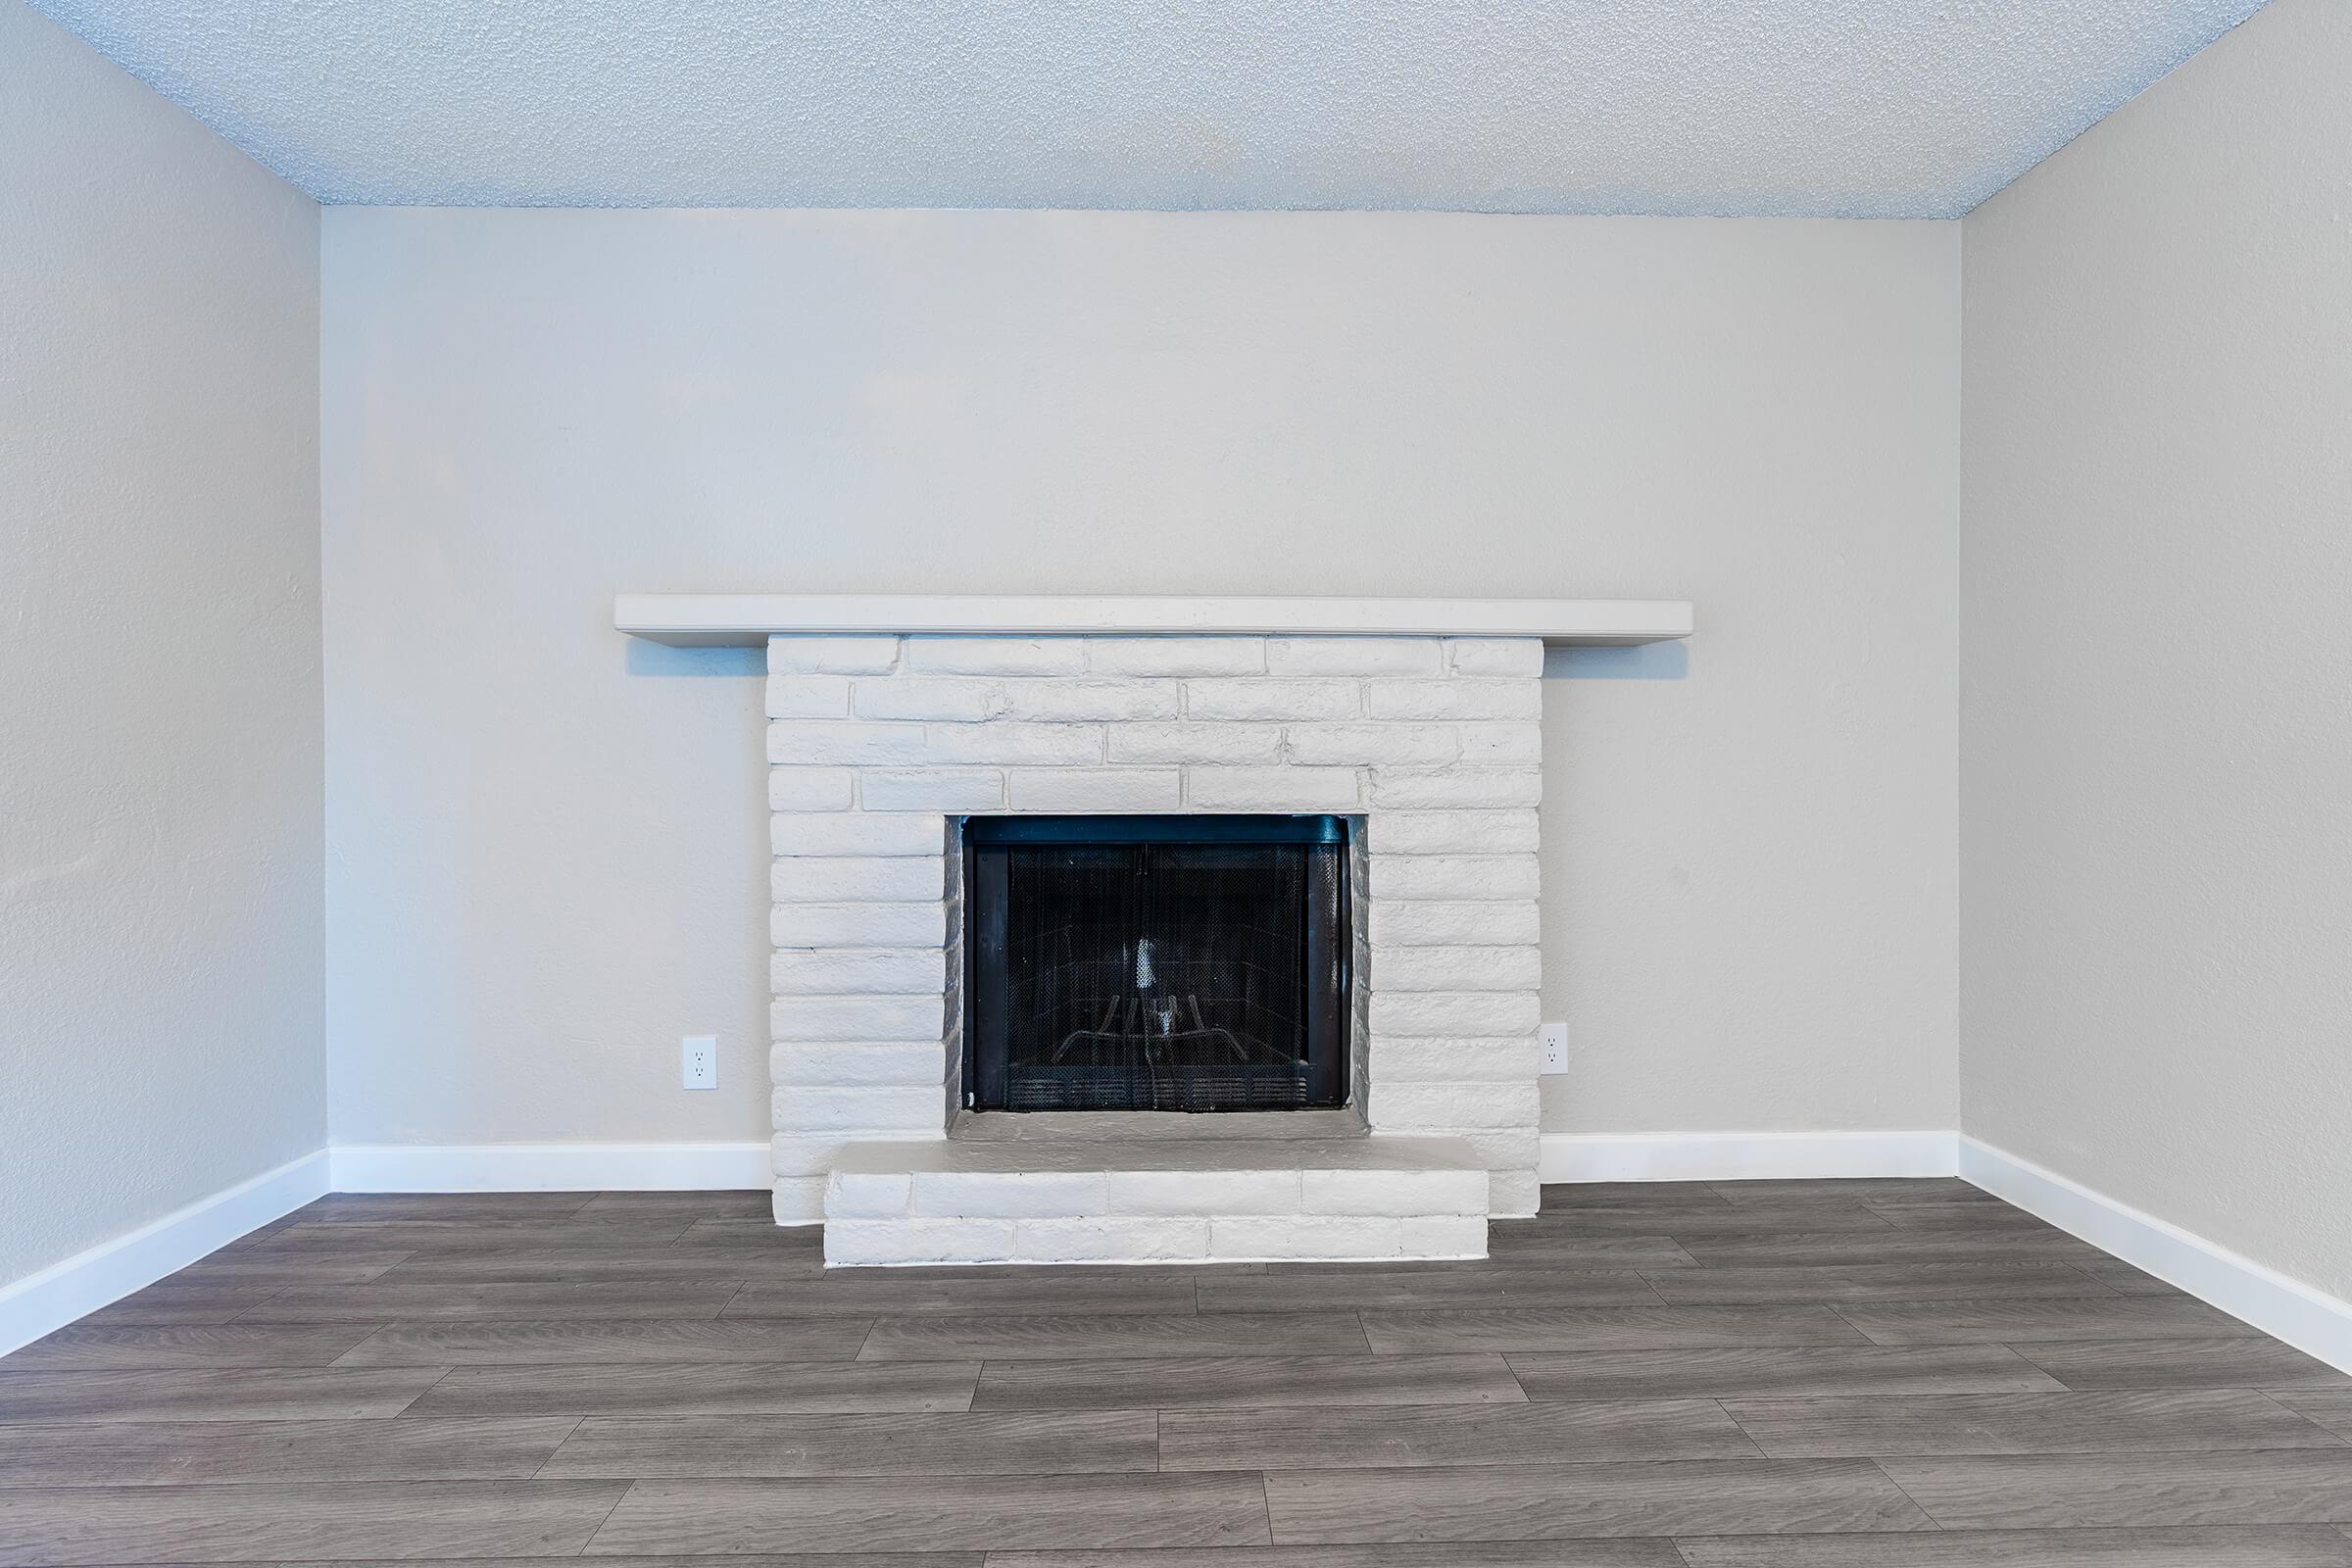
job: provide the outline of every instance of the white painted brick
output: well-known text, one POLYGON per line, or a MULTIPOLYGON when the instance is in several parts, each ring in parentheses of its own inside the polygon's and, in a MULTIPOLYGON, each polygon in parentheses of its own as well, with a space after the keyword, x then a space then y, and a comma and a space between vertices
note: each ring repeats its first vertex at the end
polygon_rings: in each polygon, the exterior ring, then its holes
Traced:
POLYGON ((1198 1219, 1111 1217, 1058 1219, 1027 1219, 1016 1221, 1016 1254, 1021 1260, 1035 1262, 1128 1262, 1156 1259, 1197 1260, 1208 1257, 1209 1222, 1198 1219))
POLYGON ((1360 802, 1361 782, 1354 768, 1288 766, 1278 767, 1191 766, 1187 768, 1187 803, 1194 808, 1298 811, 1353 809, 1360 802))
POLYGON ((1275 763, 1281 757, 1283 731, 1280 725, 1233 723, 1132 723, 1109 726, 1106 735, 1109 761, 1120 763, 1172 762, 1229 763, 1275 763))
POLYGON ((1513 1129, 1536 1126, 1540 1118, 1539 1086, 1533 1081, 1512 1085, 1485 1083, 1454 1085, 1375 1083, 1371 1088, 1369 1107, 1372 1118, 1380 1126, 1513 1129))
MULTIPOLYGON (((806 1135, 791 1131, 779 1131, 770 1141, 771 1166, 780 1183, 787 1178, 813 1176, 820 1181, 838 1165, 847 1139, 839 1133, 806 1135)), ((886 1135, 889 1129, 867 1129, 872 1136, 886 1135)))
POLYGON ((1110 1173, 1109 1211, 1116 1214, 1157 1216, 1296 1215, 1300 1209, 1299 1174, 1295 1170, 1270 1169, 1236 1171, 1117 1171, 1110 1173))
POLYGON ((780 857, 865 857, 941 856, 946 845, 944 817, 936 813, 884 813, 870 812, 778 813, 771 817, 771 852, 780 857))
POLYGON ((1424 680, 1370 681, 1364 691, 1366 710, 1374 718, 1447 720, 1532 720, 1541 718, 1541 685, 1533 680, 1490 680, 1458 677, 1424 680))
POLYGON ((972 722, 994 717, 1005 710, 1002 683, 982 680, 899 676, 856 681, 851 695, 854 711, 861 718, 972 722))
POLYGON ((779 950, 770 956, 771 987, 779 996, 943 994, 948 980, 946 952, 935 948, 903 948, 875 950, 779 950))
POLYGON ((950 1057, 942 1040, 894 1043, 842 1042, 787 1043, 770 1046, 769 1059, 771 1085, 823 1087, 891 1086, 901 1087, 935 1086, 944 1083, 950 1057))
POLYGON ((853 805, 855 774, 851 769, 838 767, 773 767, 769 770, 767 798, 772 810, 845 810, 853 805))
POLYGON ((824 1178, 820 1176, 777 1177, 772 1184, 771 1212, 778 1226, 801 1226, 820 1223, 823 1217, 823 1198, 824 1178))
POLYGON ((1541 1069, 1541 1044, 1533 1035, 1493 1038, 1448 1038, 1373 1036, 1369 1052, 1382 1084, 1489 1082, 1513 1083, 1535 1080, 1541 1069))
POLYGON ((1372 997, 1370 1022, 1373 1034, 1443 1035, 1505 1035, 1536 1030, 1540 1022, 1539 999, 1531 993, 1461 993, 1457 992, 1385 993, 1375 990, 1372 997))
POLYGON ((946 1122, 939 1086, 865 1086, 839 1088, 790 1085, 776 1087, 770 1094, 774 1126, 804 1134, 834 1134, 921 1136, 944 1131, 946 1122))
POLYGON ((771 860, 771 894, 776 903, 804 904, 938 902, 944 892, 944 857, 847 858, 796 857, 771 860))
POLYGON ((1490 765, 1536 764, 1543 760, 1542 728, 1539 723, 1476 722, 1458 726, 1463 761, 1490 765))
POLYGON ((1454 731, 1446 725, 1415 722, 1391 723, 1358 722, 1320 724, 1296 724, 1285 727, 1286 757, 1295 763, 1368 764, 1449 764, 1458 757, 1459 745, 1454 731))
POLYGON ((1441 646, 1437 639, 1396 637, 1306 637, 1270 640, 1266 645, 1266 670, 1272 675, 1338 676, 1429 676, 1443 672, 1441 646))
POLYGON ((926 759, 924 726, 916 723, 840 720, 781 720, 769 723, 767 734, 767 760, 777 764, 911 763, 926 759))
POLYGON ((1445 1127, 1412 1125, 1407 1129, 1420 1136, 1443 1136, 1458 1138, 1470 1146, 1477 1159, 1490 1171, 1490 1212, 1494 1212, 1494 1191, 1502 1173, 1514 1170, 1535 1170, 1540 1157, 1540 1134, 1532 1118, 1525 1127, 1445 1127))
POLYGON ((1361 683, 1352 680, 1249 678, 1188 680, 1185 684, 1186 714, 1193 719, 1264 720, 1314 720, 1353 718, 1360 714, 1361 683))
POLYGON ((875 947, 940 948, 948 939, 947 906, 935 897, 924 903, 780 904, 771 909, 771 941, 775 947, 818 949, 875 947))
POLYGON ((1054 638, 910 636, 906 643, 906 668, 918 673, 999 675, 1061 675, 1081 673, 1086 663, 1085 639, 1054 638))
POLYGON ((1487 1220, 1484 1213, 1475 1216, 1444 1215, 1406 1217, 1400 1222, 1402 1254, 1412 1258, 1479 1258, 1488 1255, 1487 1220))
POLYGON ((1004 775, 998 768, 861 769, 857 773, 859 804, 868 810, 934 810, 942 812, 987 811, 1001 808, 1004 803, 1004 775))
POLYGON ((937 762, 1013 765, 1051 765, 1099 763, 1102 758, 1102 732, 1098 725, 1045 724, 999 721, 982 724, 930 726, 926 754, 937 762))
POLYGON ((1104 1214, 1107 1175, 1102 1172, 915 1172, 910 1211, 919 1216, 972 1216, 994 1218, 1048 1218, 1104 1214))
POLYGON ((1401 1226, 1396 1218, 1314 1216, 1291 1218, 1214 1218, 1210 1223, 1210 1253, 1214 1257, 1241 1259, 1293 1259, 1392 1257, 1401 1254, 1401 1226))
POLYGON ((1171 720, 1180 716, 1180 687, 1175 681, 1135 679, 1011 681, 1006 687, 1006 714, 1012 718, 1046 722, 1115 720, 1171 720))
POLYGON ((1376 856, 1369 858, 1366 874, 1369 894, 1376 899, 1472 901, 1519 901, 1536 899, 1540 888, 1540 863, 1534 856, 1523 855, 1460 857, 1376 856))
POLYGON ((1457 991, 1520 991, 1537 989, 1541 982, 1541 955, 1535 946, 1485 946, 1481 947, 1410 947, 1377 948, 1372 953, 1370 978, 1375 990, 1399 992, 1457 991))
POLYGON ((1538 677, 1543 672, 1544 653, 1541 640, 1532 638, 1459 638, 1446 640, 1449 666, 1456 675, 1538 677))
POLYGON ((1158 812, 1175 810, 1182 802, 1181 771, 1173 767, 1157 768, 1103 768, 1013 769, 1009 776, 1011 808, 1023 811, 1109 812, 1158 812))
POLYGON ((836 1172, 826 1180, 823 1210, 827 1220, 900 1217, 908 1211, 910 1177, 906 1173, 836 1172))
MULTIPOLYGON (((1385 893, 1375 877, 1368 921, 1370 939, 1375 948, 1421 946, 1446 947, 1459 946, 1513 947, 1540 941, 1540 907, 1532 903, 1473 902, 1417 902, 1401 900, 1385 893)), ((1459 1030, 1444 1030, 1439 1033, 1463 1033, 1459 1030)))
POLYGON ((1258 637, 1170 637, 1093 638, 1088 640, 1089 667, 1098 674, 1152 677, 1256 674, 1265 669, 1265 640, 1258 637))
POLYGON ((850 1265, 1002 1262, 1015 1256, 1015 1225, 1011 1220, 909 1219, 854 1219, 827 1222, 824 1232, 824 1254, 827 1265, 850 1265))
POLYGON ((1530 1168, 1490 1173, 1490 1214, 1508 1217, 1534 1216, 1540 1209, 1540 1175, 1530 1168))
POLYGON ((1394 808, 1530 808, 1541 804, 1544 780, 1540 768, 1509 769, 1457 766, 1438 769, 1380 767, 1373 774, 1373 805, 1394 808))
POLYGON ((1533 810, 1387 811, 1371 818, 1367 848, 1374 854, 1429 854, 1440 855, 1532 853, 1538 848, 1538 818, 1533 810))
POLYGON ((850 683, 846 676, 808 674, 770 674, 766 684, 766 713, 773 718, 835 718, 847 716, 850 683))
POLYGON ((771 1004, 771 1040, 782 1042, 864 1041, 920 1038, 943 1029, 945 1004, 943 994, 869 996, 808 996, 778 997, 771 1004))
POLYGON ((1306 1214, 1402 1217, 1410 1215, 1483 1215, 1487 1212, 1488 1183, 1484 1169, 1463 1170, 1308 1170, 1302 1173, 1302 1208, 1306 1214))
POLYGON ((767 666, 770 673, 864 674, 888 672, 898 662, 899 639, 894 635, 774 635, 769 638, 767 666))

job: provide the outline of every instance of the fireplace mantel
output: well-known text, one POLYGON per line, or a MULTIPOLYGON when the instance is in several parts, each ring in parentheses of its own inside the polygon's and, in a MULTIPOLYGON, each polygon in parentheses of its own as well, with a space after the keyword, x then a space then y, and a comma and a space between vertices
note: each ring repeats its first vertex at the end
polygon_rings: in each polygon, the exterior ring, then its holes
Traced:
POLYGON ((1693 629, 1693 608, 1689 601, 1597 599, 1467 599, 1350 597, 999 596, 989 595, 645 593, 616 596, 614 626, 632 636, 673 646, 760 646, 776 634, 1184 635, 1526 637, 1553 646, 1631 646, 1689 637, 1693 629))

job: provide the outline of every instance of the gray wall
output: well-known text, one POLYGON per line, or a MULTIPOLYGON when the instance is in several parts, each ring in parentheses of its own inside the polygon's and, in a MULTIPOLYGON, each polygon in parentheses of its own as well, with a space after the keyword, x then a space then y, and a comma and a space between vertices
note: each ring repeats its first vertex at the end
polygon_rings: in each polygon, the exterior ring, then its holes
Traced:
POLYGON ((2340 0, 2278 0, 1966 220, 1967 361, 1962 622, 1963 1111, 1969 1133, 2343 1298, 2352 1290, 2352 13, 2340 0))
POLYGON ((319 1147, 324 1124, 320 989, 321 796, 316 361, 318 208, 17 0, 0 0, 0 1283, 19 1277, 319 1147))
POLYGON ((1547 685, 1551 793, 1544 811, 1547 1007, 1576 1028, 1576 1072, 1546 1085, 1547 1125, 1580 1130, 1950 1127, 1955 1114, 1955 628, 1959 365, 1957 224, 1350 216, 332 210, 325 215, 322 413, 328 693, 329 1076, 337 1142, 718 1141, 764 1136, 765 854, 758 654, 674 654, 620 639, 609 625, 614 591, 714 589, 1592 594, 1694 598, 1704 630, 1688 648, 1563 661, 1547 685), (677 1035, 722 1036, 720 1093, 677 1089, 677 1035))

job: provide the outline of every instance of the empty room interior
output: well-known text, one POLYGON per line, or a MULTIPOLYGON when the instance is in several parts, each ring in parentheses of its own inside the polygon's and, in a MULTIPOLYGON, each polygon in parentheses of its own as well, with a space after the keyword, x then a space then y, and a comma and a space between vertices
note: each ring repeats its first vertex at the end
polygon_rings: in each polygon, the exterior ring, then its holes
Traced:
POLYGON ((1617 0, 827 4, 814 0, 0 0, 0 1568, 726 1559, 780 1568, 2352 1568, 2352 0, 1617 0))

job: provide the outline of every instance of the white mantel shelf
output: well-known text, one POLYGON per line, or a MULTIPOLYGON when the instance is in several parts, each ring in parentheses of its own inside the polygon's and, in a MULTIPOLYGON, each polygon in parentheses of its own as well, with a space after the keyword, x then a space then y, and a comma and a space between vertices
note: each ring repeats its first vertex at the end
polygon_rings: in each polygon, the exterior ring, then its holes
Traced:
POLYGON ((672 646, 758 646, 774 634, 884 633, 988 635, 1300 635, 1540 637, 1547 646, 1632 646, 1690 637, 1693 629, 1692 605, 1676 600, 1281 597, 710 594, 620 594, 614 601, 614 626, 629 635, 672 646))

